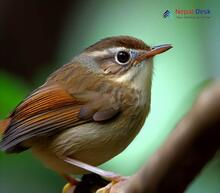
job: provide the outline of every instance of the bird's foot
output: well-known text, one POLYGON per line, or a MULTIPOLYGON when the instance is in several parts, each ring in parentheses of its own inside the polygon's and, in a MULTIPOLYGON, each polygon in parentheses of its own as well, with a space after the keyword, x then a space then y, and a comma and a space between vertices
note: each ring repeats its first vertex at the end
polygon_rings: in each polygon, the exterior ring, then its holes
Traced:
POLYGON ((74 185, 70 183, 66 184, 63 189, 63 193, 74 193, 78 192, 99 193, 116 193, 123 192, 120 190, 123 190, 125 184, 129 178, 130 177, 119 176, 121 177, 117 176, 116 178, 112 178, 111 181, 108 181, 100 176, 96 174, 84 174, 81 181, 74 185))
POLYGON ((109 184, 104 187, 100 188, 95 192, 98 193, 117 193, 122 192, 122 188, 123 189, 125 184, 129 178, 130 177, 124 176, 119 176, 121 177, 117 176, 119 177, 112 179, 112 180, 109 184))
POLYGON ((63 187, 62 193, 73 193, 76 187, 79 183, 81 181, 79 181, 71 176, 65 175, 62 176, 69 182, 63 187))
MULTIPOLYGON (((88 189, 88 185, 87 183, 88 181, 90 185, 90 182, 94 183, 95 185, 99 184, 93 182, 95 174, 97 176, 104 178, 104 179, 107 183, 103 185, 96 188, 96 193, 113 193, 117 192, 128 179, 130 177, 125 177, 118 174, 110 171, 106 171, 91 165, 85 163, 68 157, 64 158, 64 161, 70 164, 78 167, 93 173, 94 174, 89 174, 94 176, 91 177, 90 180, 83 180, 76 186, 76 190, 77 188, 81 189, 81 185, 83 185, 83 187, 87 187, 88 189), (83 183, 85 183, 86 181, 86 184, 83 183)), ((68 193, 70 192, 66 192, 64 193, 68 193)), ((75 192, 77 191, 72 191, 75 192)), ((93 188, 93 185, 92 186, 93 188)), ((89 189, 90 191, 90 188, 89 189)))
POLYGON ((62 193, 73 193, 76 187, 76 185, 72 185, 71 183, 67 183, 63 188, 62 193))

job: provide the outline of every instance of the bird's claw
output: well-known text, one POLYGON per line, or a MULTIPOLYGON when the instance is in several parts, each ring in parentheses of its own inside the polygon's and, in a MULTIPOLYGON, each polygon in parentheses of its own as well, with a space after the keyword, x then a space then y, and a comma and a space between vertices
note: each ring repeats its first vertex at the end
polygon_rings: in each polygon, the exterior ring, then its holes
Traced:
POLYGON ((123 189, 125 184, 129 178, 130 177, 125 176, 127 177, 123 176, 118 176, 117 178, 113 179, 113 181, 109 183, 109 184, 104 187, 97 190, 96 193, 120 193, 124 191, 122 191, 123 189))
POLYGON ((67 183, 63 188, 62 193, 73 193, 76 187, 76 185, 74 185, 71 183, 67 183))
POLYGON ((97 193, 121 193, 123 189, 126 182, 128 181, 129 177, 127 176, 122 176, 115 174, 110 176, 112 177, 107 181, 103 178, 98 175, 94 174, 88 174, 83 176, 81 181, 77 183, 67 183, 64 187, 62 193, 70 193, 81 192, 82 190, 85 192, 84 190, 87 190, 87 192, 93 192, 95 191, 97 193))

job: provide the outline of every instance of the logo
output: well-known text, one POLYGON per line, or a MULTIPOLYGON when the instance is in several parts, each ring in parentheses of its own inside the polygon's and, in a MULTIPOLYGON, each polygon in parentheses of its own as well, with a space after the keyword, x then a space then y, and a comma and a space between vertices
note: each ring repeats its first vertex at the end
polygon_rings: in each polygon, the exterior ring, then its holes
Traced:
POLYGON ((171 12, 168 10, 167 10, 163 13, 163 17, 166 18, 171 16, 171 12))
POLYGON ((200 9, 196 8, 198 9, 178 9, 172 10, 172 12, 169 10, 167 10, 162 14, 163 18, 167 18, 171 17, 172 14, 172 17, 179 19, 188 19, 186 18, 191 19, 199 19, 210 18, 211 16, 211 10, 209 9, 200 9))

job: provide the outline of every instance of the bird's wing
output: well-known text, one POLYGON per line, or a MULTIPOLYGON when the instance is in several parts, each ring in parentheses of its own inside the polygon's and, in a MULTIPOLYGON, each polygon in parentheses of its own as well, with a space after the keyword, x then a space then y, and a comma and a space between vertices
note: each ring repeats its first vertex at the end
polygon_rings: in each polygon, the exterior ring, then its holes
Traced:
POLYGON ((87 92, 79 94, 73 95, 59 85, 53 85, 51 86, 45 86, 37 90, 22 102, 15 110, 11 115, 7 121, 2 122, 6 128, 2 128, 4 131, 1 143, 0 144, 0 149, 7 152, 12 152, 21 151, 20 143, 26 140, 36 137, 53 135, 60 131, 73 127, 80 124, 86 123, 92 121, 105 121, 112 118, 114 116, 120 111, 116 108, 111 96, 99 95, 101 94, 93 92, 91 93, 87 92))

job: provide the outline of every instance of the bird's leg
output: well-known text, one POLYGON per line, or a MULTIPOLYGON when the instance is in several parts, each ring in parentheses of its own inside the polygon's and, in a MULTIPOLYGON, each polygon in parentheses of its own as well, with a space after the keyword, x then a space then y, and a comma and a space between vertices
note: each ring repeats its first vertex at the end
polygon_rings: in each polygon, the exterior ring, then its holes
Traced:
POLYGON ((65 160, 64 161, 68 163, 83 169, 99 175, 106 179, 107 180, 116 182, 121 180, 123 177, 124 179, 124 177, 116 173, 110 171, 106 171, 99 168, 85 163, 68 157, 67 157, 63 159, 65 160))
MULTIPOLYGON (((122 183, 129 179, 127 178, 129 177, 119 175, 119 174, 110 171, 106 171, 96 167, 83 162, 77 160, 72 158, 66 157, 62 159, 65 161, 65 162, 70 164, 88 171, 96 174, 102 177, 108 181, 110 181, 108 185, 104 186, 104 187, 97 190, 96 192, 99 193, 109 193, 112 188, 117 184, 122 182, 122 183)), ((68 193, 72 191, 73 192, 74 192, 73 185, 71 188, 70 184, 64 187, 64 189, 63 193, 68 193), (68 188, 65 188, 66 187, 68 188)))
POLYGON ((71 176, 70 175, 62 174, 62 175, 66 181, 68 181, 70 184, 75 185, 76 185, 80 182, 78 180, 71 176))

